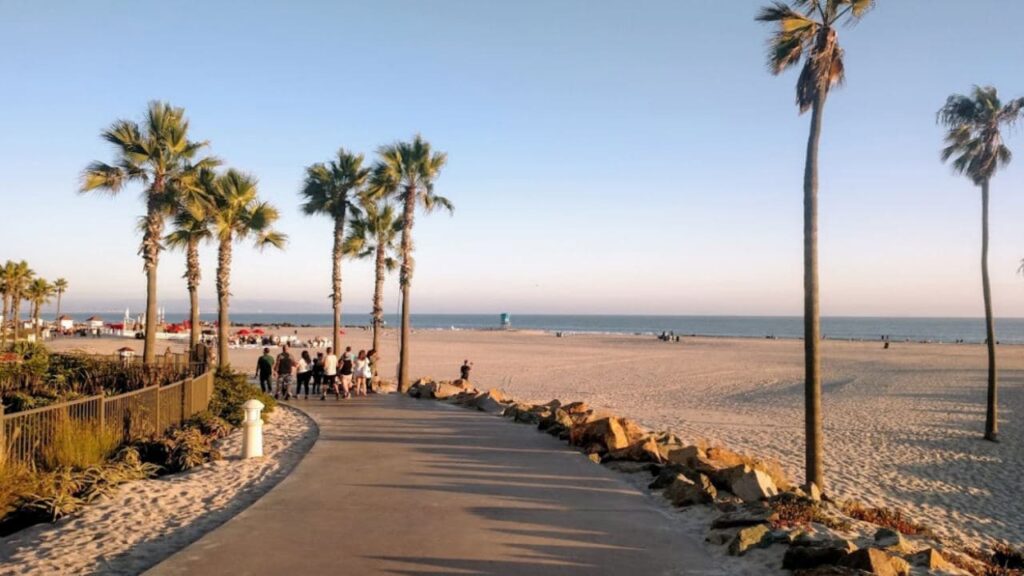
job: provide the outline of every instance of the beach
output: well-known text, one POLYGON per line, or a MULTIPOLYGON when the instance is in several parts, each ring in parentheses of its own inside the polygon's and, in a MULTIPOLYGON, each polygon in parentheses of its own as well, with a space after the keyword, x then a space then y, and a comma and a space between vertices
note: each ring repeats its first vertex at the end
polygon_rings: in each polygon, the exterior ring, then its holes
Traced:
MULTIPOLYGON (((1024 543, 1024 501, 1018 492, 1024 464, 1020 415, 1024 409, 1024 348, 1003 345, 1000 350, 1001 444, 982 442, 985 401, 985 351, 980 345, 894 343, 886 351, 881 343, 825 341, 822 346, 827 488, 835 497, 861 500, 869 504, 898 507, 952 541, 975 545, 1003 539, 1017 545, 1024 543)), ((472 379, 479 388, 500 388, 525 401, 579 400, 638 420, 649 427, 673 430, 685 438, 726 445, 749 454, 777 459, 795 480, 800 480, 803 463, 803 345, 797 340, 685 338, 679 343, 661 342, 652 337, 578 334, 559 338, 545 332, 420 330, 413 333, 412 376, 454 380, 464 359, 474 362, 472 379)), ((111 352, 126 344, 122 339, 66 338, 53 342, 51 348, 111 352)), ((397 331, 388 329, 381 343, 384 377, 391 377, 397 357, 397 331)), ((232 365, 250 372, 262 348, 232 349, 232 365)), ((343 342, 357 350, 370 347, 370 331, 350 329, 343 342)), ((329 335, 330 328, 287 328, 275 332, 304 339, 329 335)), ((128 343, 141 352, 141 342, 128 343)))

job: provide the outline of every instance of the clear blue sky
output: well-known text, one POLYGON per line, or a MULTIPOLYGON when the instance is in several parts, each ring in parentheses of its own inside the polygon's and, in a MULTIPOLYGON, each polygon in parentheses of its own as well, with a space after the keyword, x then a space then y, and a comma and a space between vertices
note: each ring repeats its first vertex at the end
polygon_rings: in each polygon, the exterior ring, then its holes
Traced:
MULTIPOLYGON (((456 202, 457 212, 418 220, 414 307, 421 312, 545 312, 687 314, 798 314, 801 310, 801 179, 808 118, 793 107, 795 73, 773 78, 764 69, 764 43, 770 31, 752 20, 760 0, 559 1, 189 2, 48 2, 0 0, 0 211, 0 259, 28 259, 40 275, 69 278, 68 308, 87 309, 140 301, 144 289, 134 224, 143 207, 134 189, 115 198, 76 195, 77 175, 89 161, 112 159, 98 132, 118 117, 138 118, 151 98, 186 107, 195 137, 212 141, 211 152, 260 178, 262 195, 282 208, 280 227, 292 237, 287 252, 261 254, 246 247, 236 250, 233 290, 238 310, 327 308, 330 222, 301 216, 297 191, 306 165, 329 158, 340 145, 372 155, 376 146, 420 132, 451 159, 436 188, 456 202)), ((1024 1, 884 0, 858 27, 841 30, 849 82, 828 102, 822 148, 821 239, 823 313, 831 315, 980 315, 980 202, 977 190, 938 161, 942 133, 933 116, 948 94, 994 83, 1005 97, 1024 96, 1024 1)), ((1019 127, 1008 139, 1019 160, 994 180, 992 266, 997 314, 1024 316, 1024 279, 1014 274, 1024 251, 1024 137, 1019 127)), ((351 312, 368 311, 373 276, 367 264, 347 264, 344 301, 351 312)), ((161 297, 169 309, 180 309, 185 299, 182 257, 171 253, 161 262, 161 297)), ((213 298, 213 248, 206 250, 204 300, 213 298)))

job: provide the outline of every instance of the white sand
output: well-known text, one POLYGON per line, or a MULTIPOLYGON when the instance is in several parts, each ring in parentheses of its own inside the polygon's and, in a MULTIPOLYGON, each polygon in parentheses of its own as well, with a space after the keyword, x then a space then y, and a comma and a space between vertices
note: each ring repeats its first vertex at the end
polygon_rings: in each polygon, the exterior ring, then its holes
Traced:
POLYGON ((126 484, 112 497, 86 507, 81 513, 53 524, 38 525, 0 540, 0 574, 138 574, 191 543, 250 505, 289 473, 311 447, 317 436, 316 425, 298 410, 279 406, 264 429, 265 457, 258 459, 240 460, 241 434, 237 431, 219 442, 225 459, 204 465, 186 473, 126 484))
MULTIPOLYGON (((1024 545, 1024 421, 1024 346, 1000 347, 1001 444, 981 442, 985 402, 985 351, 979 345, 896 344, 884 351, 880 343, 826 342, 823 346, 827 487, 837 497, 859 499, 874 505, 897 506, 954 541, 975 544, 1000 539, 1024 545)), ((414 334, 413 375, 455 379, 463 358, 474 360, 473 380, 478 387, 501 387, 521 400, 580 400, 637 419, 650 427, 670 429, 692 439, 701 438, 778 460, 799 481, 803 462, 803 361, 802 342, 728 339, 688 339, 680 344, 658 342, 654 338, 606 335, 582 335, 559 338, 539 332, 423 331, 414 334)), ((232 350, 235 367, 251 371, 260 350, 232 350)), ((382 347, 384 365, 393 370, 397 338, 390 330, 382 347)), ((76 339, 61 344, 116 349, 121 341, 76 339)), ((369 333, 356 330, 345 339, 356 350, 369 346, 369 333)), ((299 329, 300 338, 329 333, 328 329, 299 329)))

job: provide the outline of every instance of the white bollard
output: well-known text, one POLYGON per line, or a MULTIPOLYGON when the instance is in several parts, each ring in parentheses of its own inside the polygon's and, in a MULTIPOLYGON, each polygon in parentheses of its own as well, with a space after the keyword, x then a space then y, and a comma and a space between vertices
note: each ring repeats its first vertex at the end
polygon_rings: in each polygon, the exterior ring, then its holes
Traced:
POLYGON ((242 425, 244 429, 244 435, 242 451, 242 457, 243 459, 263 456, 263 435, 262 431, 263 425, 261 414, 264 404, 255 399, 251 399, 246 402, 242 406, 245 413, 242 425))

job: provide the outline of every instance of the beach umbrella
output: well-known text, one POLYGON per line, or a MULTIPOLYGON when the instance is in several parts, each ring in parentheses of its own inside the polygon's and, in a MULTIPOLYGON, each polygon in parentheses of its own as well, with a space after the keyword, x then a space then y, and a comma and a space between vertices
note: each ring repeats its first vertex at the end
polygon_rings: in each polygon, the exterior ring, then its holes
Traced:
POLYGON ((237 334, 240 336, 245 336, 250 334, 251 332, 247 329, 242 329, 237 332, 237 334))
POLYGON ((265 334, 265 331, 263 329, 259 328, 256 328, 252 330, 252 333, 257 335, 261 335, 265 334))

